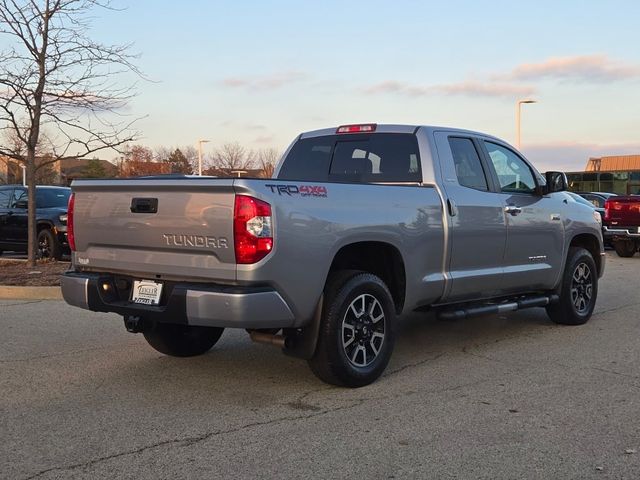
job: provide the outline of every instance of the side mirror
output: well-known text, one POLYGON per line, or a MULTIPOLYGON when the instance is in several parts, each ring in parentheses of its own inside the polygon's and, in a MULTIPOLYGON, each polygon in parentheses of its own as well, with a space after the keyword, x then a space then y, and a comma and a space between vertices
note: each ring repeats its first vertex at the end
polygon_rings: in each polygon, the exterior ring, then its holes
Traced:
POLYGON ((546 181, 546 193, 549 193, 565 191, 568 189, 568 181, 565 173, 557 171, 550 171, 545 173, 546 181))
POLYGON ((25 200, 21 200, 17 202, 16 201, 15 207, 18 208, 23 209, 27 209, 28 207, 28 202, 25 200))

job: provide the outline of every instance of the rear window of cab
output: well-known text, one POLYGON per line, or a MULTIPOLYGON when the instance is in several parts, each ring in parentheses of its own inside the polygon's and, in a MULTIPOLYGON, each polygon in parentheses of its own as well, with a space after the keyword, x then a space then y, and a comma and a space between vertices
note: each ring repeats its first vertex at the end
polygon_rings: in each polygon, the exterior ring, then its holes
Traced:
POLYGON ((418 144, 415 135, 395 133, 375 133, 325 136, 302 139, 295 143, 282 165, 278 179, 289 180, 331 182, 367 183, 389 182, 391 183, 418 182, 422 181, 418 144))

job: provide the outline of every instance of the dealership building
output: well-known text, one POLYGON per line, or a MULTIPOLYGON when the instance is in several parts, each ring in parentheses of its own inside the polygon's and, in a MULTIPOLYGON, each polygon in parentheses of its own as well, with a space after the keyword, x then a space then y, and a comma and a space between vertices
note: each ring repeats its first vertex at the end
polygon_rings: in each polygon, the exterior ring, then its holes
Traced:
POLYGON ((567 176, 570 190, 578 192, 609 192, 623 195, 640 194, 640 155, 625 155, 621 156, 607 156, 589 159, 584 172, 567 172, 567 176))

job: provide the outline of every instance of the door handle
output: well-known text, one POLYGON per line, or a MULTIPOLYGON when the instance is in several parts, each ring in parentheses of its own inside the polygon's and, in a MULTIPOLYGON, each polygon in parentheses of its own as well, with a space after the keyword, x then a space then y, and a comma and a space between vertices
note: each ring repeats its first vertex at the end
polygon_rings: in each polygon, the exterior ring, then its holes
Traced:
POLYGON ((515 216, 522 212, 522 209, 519 207, 513 205, 509 205, 505 207, 504 211, 509 214, 513 216, 515 216))

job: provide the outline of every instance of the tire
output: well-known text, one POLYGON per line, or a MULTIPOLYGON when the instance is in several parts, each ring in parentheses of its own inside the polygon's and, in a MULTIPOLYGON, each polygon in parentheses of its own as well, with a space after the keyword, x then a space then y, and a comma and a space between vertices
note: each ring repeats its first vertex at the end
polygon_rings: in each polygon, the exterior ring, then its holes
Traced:
POLYGON ((38 258, 52 258, 59 261, 62 255, 60 246, 58 241, 54 234, 48 228, 43 228, 38 233, 37 239, 38 247, 38 258))
POLYGON ((203 354, 210 350, 217 342, 220 338, 225 328, 212 327, 192 326, 177 324, 157 323, 147 331, 142 332, 149 345, 159 352, 169 356, 184 357, 189 357, 203 354))
POLYGON ((315 354, 308 362, 311 369, 318 378, 329 384, 350 387, 362 387, 375 381, 386 368, 392 354, 395 338, 396 319, 394 303, 388 288, 380 278, 372 274, 356 271, 343 271, 331 276, 327 283, 318 342, 315 354))
POLYGON ((638 248, 635 242, 631 240, 619 240, 614 242, 614 248, 618 256, 625 258, 633 257, 638 248))
POLYGON ((577 247, 570 247, 564 273, 561 281, 560 298, 558 303, 546 307, 547 313, 553 322, 558 324, 571 325, 580 325, 585 323, 590 319, 596 304, 598 289, 598 273, 592 256, 586 249, 577 247))

